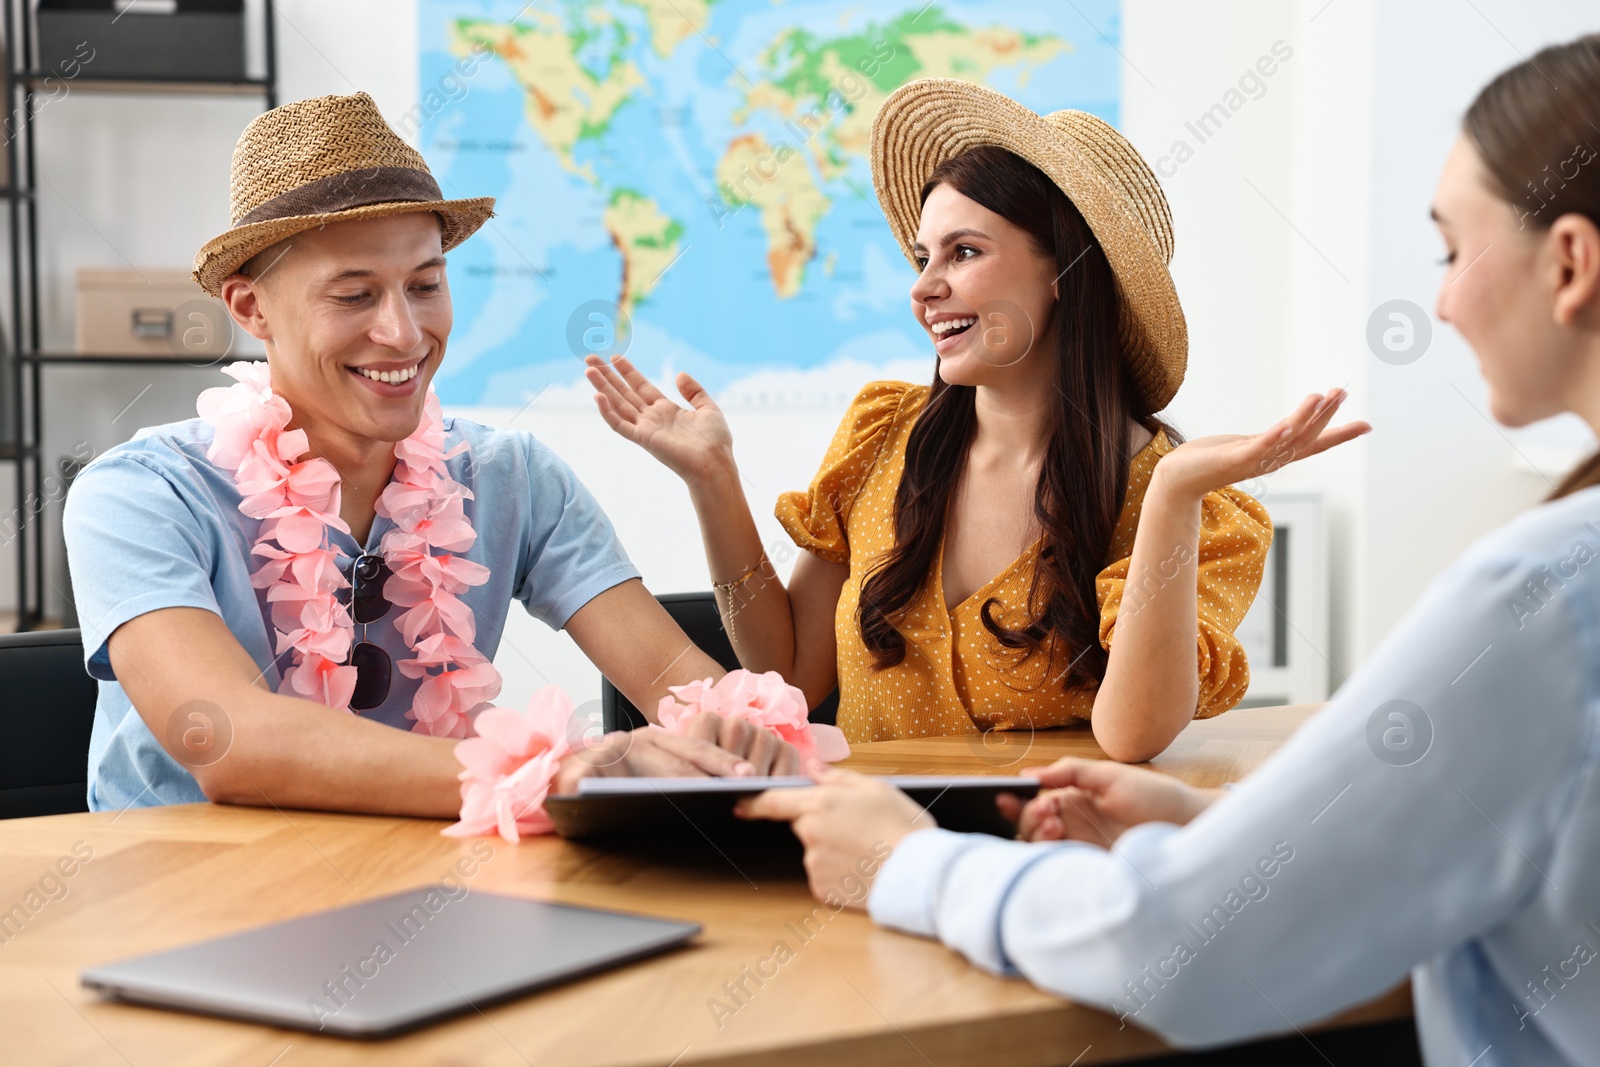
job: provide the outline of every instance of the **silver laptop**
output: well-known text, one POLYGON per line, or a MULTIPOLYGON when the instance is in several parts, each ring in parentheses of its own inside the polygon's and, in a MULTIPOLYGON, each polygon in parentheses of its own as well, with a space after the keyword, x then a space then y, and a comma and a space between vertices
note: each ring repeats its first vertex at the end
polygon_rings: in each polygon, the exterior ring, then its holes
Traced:
POLYGON ((195 944, 85 970, 81 982, 109 998, 353 1037, 378 1038, 681 946, 700 931, 699 925, 472 891, 462 886, 432 885, 195 944))

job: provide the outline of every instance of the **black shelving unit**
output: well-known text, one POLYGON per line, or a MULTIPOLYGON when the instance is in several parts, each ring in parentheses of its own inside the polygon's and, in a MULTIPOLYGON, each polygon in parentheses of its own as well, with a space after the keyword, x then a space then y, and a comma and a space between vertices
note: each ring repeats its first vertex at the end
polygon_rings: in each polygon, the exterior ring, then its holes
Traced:
MULTIPOLYGON (((63 82, 63 76, 38 70, 35 49, 34 0, 4 0, 5 82, 8 129, 4 130, 8 181, 0 190, 9 218, 8 243, 10 279, 9 343, 3 370, 7 426, 0 438, 0 464, 15 465, 15 557, 18 630, 31 630, 43 622, 45 591, 45 514, 51 502, 44 499, 42 381, 48 367, 59 365, 92 365, 205 367, 250 357, 228 357, 203 363, 184 359, 44 351, 40 339, 37 185, 34 127, 42 109, 36 108, 36 88, 48 78, 63 82)), ((67 82, 72 93, 148 93, 261 96, 268 110, 278 104, 274 14, 271 0, 265 0, 262 19, 265 77, 234 80, 167 78, 96 78, 81 74, 67 82)))

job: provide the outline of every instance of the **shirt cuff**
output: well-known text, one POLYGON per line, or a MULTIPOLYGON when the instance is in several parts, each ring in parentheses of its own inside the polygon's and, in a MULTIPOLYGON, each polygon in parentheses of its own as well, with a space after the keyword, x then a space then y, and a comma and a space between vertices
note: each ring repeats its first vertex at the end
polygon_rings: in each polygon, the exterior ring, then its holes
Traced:
POLYGON ((961 834, 941 829, 928 829, 906 836, 880 870, 868 901, 869 914, 879 924, 913 934, 937 938, 979 966, 998 974, 1016 974, 1004 946, 1002 919, 1011 893, 1033 864, 1072 849, 1089 847, 1074 842, 1040 843, 1009 841, 983 834, 961 834))
POLYGON ((876 876, 868 902, 869 915, 878 924, 909 933, 930 937, 937 936, 935 906, 936 884, 955 856, 969 846, 971 836, 935 828, 916 830, 902 839, 876 876))

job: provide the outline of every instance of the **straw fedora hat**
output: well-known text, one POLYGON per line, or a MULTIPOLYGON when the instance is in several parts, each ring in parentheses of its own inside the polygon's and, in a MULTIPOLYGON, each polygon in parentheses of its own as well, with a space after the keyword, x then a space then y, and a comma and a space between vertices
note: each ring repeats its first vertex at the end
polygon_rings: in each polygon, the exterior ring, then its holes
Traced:
POLYGON ((231 229, 207 242, 196 255, 193 277, 207 293, 219 297, 222 282, 258 253, 289 236, 330 223, 425 211, 435 212, 441 220, 443 250, 455 248, 493 215, 493 197, 445 200, 421 155, 401 140, 387 124, 368 93, 317 97, 287 104, 261 114, 246 127, 234 150, 231 175, 231 229))
POLYGON ((989 88, 956 79, 929 78, 908 82, 885 99, 872 127, 871 161, 874 184, 883 212, 909 260, 920 219, 922 186, 938 165, 976 146, 996 146, 1021 157, 1049 177, 1081 212, 1104 251, 1122 295, 1122 342, 1136 385, 1153 412, 1166 407, 1181 384, 1187 363, 1187 326, 1168 267, 1173 253, 1172 221, 1166 198, 1144 159, 1114 128, 1085 111, 1063 110, 1041 116, 989 88))

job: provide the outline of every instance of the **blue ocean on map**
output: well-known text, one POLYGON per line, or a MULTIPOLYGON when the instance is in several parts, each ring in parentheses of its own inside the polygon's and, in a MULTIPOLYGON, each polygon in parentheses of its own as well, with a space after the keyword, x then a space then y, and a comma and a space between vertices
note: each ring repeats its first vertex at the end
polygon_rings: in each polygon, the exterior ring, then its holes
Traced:
POLYGON ((1005 4, 627 0, 563 3, 558 0, 420 0, 419 104, 399 125, 417 140, 447 197, 495 196, 497 216, 449 257, 456 326, 435 387, 446 404, 519 407, 579 383, 584 354, 624 352, 657 381, 687 370, 718 395, 758 388, 797 402, 837 402, 830 367, 933 364, 932 350, 908 309, 913 272, 887 229, 873 192, 868 153, 871 118, 889 91, 915 77, 960 77, 988 85, 1041 112, 1077 107, 1118 122, 1120 6, 1115 0, 1005 4))

